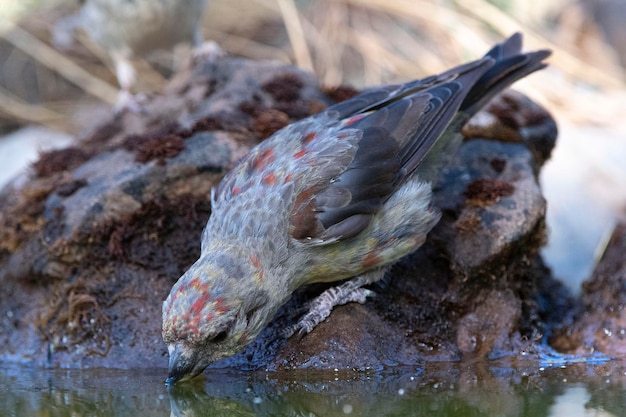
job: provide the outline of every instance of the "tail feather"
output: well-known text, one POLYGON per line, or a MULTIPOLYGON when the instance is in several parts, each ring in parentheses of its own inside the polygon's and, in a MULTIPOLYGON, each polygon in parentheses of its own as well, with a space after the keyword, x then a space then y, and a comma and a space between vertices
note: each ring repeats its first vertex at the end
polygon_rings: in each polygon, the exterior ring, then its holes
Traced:
POLYGON ((462 102, 456 115, 439 139, 432 143, 420 161, 418 170, 420 177, 424 180, 433 182, 437 179, 441 167, 445 166, 455 153, 462 140, 460 130, 466 122, 495 96, 514 82, 547 66, 543 61, 552 53, 548 50, 543 50, 527 53, 522 52, 523 37, 521 33, 516 33, 502 43, 495 45, 482 60, 489 58, 494 62, 469 89, 462 102))
POLYGON ((316 207, 311 211, 315 213, 301 230, 309 237, 317 238, 326 243, 355 236, 367 227, 395 191, 416 175, 423 182, 434 183, 462 141, 461 126, 490 99, 513 82, 545 66, 542 60, 549 55, 549 51, 522 53, 522 35, 518 33, 493 48, 483 58, 456 67, 438 75, 400 85, 383 87, 368 91, 352 99, 329 108, 323 120, 330 116, 343 121, 339 128, 359 133, 352 158, 315 197, 316 207), (318 231, 312 236, 310 230, 318 231))
POLYGON ((547 66, 543 61, 552 53, 548 50, 543 50, 527 53, 522 53, 522 45, 523 41, 522 34, 518 32, 513 35, 504 42, 493 47, 485 56, 493 58, 496 63, 473 85, 459 109, 470 117, 479 110, 492 98, 514 82, 547 66))

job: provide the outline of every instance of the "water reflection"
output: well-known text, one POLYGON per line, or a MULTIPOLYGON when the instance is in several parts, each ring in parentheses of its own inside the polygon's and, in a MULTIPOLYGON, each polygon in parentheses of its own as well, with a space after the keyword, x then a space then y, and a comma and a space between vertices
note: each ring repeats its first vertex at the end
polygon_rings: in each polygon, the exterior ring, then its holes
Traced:
POLYGON ((623 395, 621 400, 616 407, 612 407, 610 403, 600 404, 592 399, 593 397, 584 385, 575 385, 565 389, 565 391, 557 398, 555 403, 550 410, 549 417, 556 417, 566 416, 571 417, 616 417, 624 415, 625 405, 623 395), (615 414, 602 408, 607 405, 619 414, 615 414))
POLYGON ((538 389, 527 377, 521 377, 502 369, 497 370, 498 377, 485 369, 470 368, 466 370, 448 366, 441 369, 417 370, 409 372, 385 374, 317 373, 304 373, 276 376, 266 379, 251 378, 246 381, 234 380, 227 375, 221 375, 200 385, 192 387, 180 386, 170 392, 173 416, 251 415, 294 416, 447 416, 547 416, 553 400, 558 394, 558 387, 547 384, 538 389), (215 397, 229 400, 216 401, 215 397), (241 407, 233 407, 234 402, 241 407))
POLYGON ((22 417, 41 416, 49 417, 110 416, 169 416, 169 398, 162 386, 162 370, 143 371, 95 370, 46 370, 21 367, 5 367, 0 369, 0 416, 22 417))
POLYGON ((112 370, 42 370, 14 367, 0 368, 0 416, 6 416, 177 416, 432 416, 471 417, 475 416, 572 417, 605 417, 626 415, 626 397, 624 364, 614 361, 596 365, 578 363, 542 368, 535 362, 514 366, 510 364, 429 364, 423 368, 399 369, 374 372, 309 372, 297 371, 280 373, 212 371, 203 379, 167 389, 163 382, 165 370, 116 371, 112 370))

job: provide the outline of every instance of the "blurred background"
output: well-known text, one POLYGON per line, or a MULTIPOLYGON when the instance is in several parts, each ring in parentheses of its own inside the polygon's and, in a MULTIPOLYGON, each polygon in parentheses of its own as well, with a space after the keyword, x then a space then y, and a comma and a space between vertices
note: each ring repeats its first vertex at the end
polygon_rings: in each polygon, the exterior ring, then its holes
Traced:
MULTIPOLYGON (((556 150, 540 176, 548 204, 549 242, 543 254, 556 275, 576 293, 592 270, 614 225, 626 215, 626 0, 364 0, 210 0, 203 21, 204 39, 216 41, 229 55, 291 63, 314 73, 324 86, 350 85, 358 88, 408 80, 429 75, 483 55, 490 46, 517 31, 524 32, 526 49, 553 49, 549 68, 514 85, 552 113, 561 129, 556 150)), ((77 11, 80 6, 76 0, 0 0, 0 187, 36 159, 39 151, 66 145, 111 115, 119 89, 109 56, 80 31, 63 48, 53 44, 51 35, 59 21, 77 11)), ((159 91, 174 70, 173 51, 161 51, 132 61, 139 74, 133 93, 159 91)))

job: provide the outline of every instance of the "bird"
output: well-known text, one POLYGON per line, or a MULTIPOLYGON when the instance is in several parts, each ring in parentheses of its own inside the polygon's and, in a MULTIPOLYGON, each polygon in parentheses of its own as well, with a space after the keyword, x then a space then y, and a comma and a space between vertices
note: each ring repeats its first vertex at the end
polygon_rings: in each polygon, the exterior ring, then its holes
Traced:
POLYGON ((522 33, 516 33, 490 50, 483 58, 453 68, 440 74, 402 84, 371 88, 348 100, 331 106, 320 113, 290 124, 253 148, 222 180, 211 192, 212 213, 202 233, 200 257, 174 284, 162 307, 162 336, 169 353, 168 385, 197 376, 211 363, 241 351, 257 336, 296 289, 308 284, 343 282, 328 289, 310 303, 308 312, 284 332, 287 337, 295 333, 305 335, 329 316, 334 306, 352 302, 364 303, 374 292, 364 287, 383 278, 390 265, 418 249, 441 217, 439 210, 431 204, 433 184, 462 141, 461 129, 465 122, 499 92, 515 81, 547 66, 544 60, 551 54, 550 50, 522 53, 522 33))
POLYGON ((169 50, 181 43, 191 44, 195 49, 194 54, 216 58, 224 53, 215 42, 204 42, 201 27, 201 20, 207 5, 207 0, 82 0, 81 8, 78 13, 61 20, 53 29, 53 44, 66 48, 71 42, 71 35, 75 29, 79 28, 85 31, 92 40, 106 51, 112 60, 120 90, 115 108, 118 112, 125 109, 140 110, 130 91, 137 79, 137 74, 130 60, 135 56, 145 56, 157 50, 169 50))

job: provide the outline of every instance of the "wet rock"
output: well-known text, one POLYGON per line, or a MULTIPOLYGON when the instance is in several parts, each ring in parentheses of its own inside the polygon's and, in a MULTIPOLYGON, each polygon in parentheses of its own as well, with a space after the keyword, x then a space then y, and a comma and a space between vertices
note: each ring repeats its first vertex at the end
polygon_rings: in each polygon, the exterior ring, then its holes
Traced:
MULTIPOLYGON (((160 338, 161 304, 175 281, 198 258, 201 231, 210 213, 210 190, 230 167, 256 143, 294 120, 316 113, 332 101, 355 94, 348 88, 320 90, 311 76, 290 66, 225 58, 179 73, 163 92, 145 100, 143 113, 125 113, 103 123, 72 147, 42 154, 29 179, 4 189, 0 195, 0 359, 52 366, 165 367, 168 354, 160 338)), ((279 331, 297 318, 307 301, 325 288, 318 285, 299 290, 268 327, 243 353, 214 365, 244 368, 363 368, 437 360, 493 358, 517 352, 519 347, 547 334, 567 305, 557 300, 566 297, 536 254, 543 241, 545 204, 535 177, 554 144, 557 128, 548 113, 518 93, 507 92, 495 100, 469 125, 471 140, 465 143, 437 184, 435 202, 442 209, 443 218, 422 249, 393 266, 387 282, 374 288, 377 295, 364 305, 350 304, 335 309, 329 319, 304 338, 281 339, 279 331), (485 140, 499 137, 505 131, 506 143, 485 140)))
POLYGON ((609 357, 623 358, 626 353, 626 259, 624 255, 626 251, 626 223, 620 223, 614 230, 603 255, 593 274, 589 280, 583 283, 583 291, 581 305, 577 314, 569 320, 569 325, 555 332, 551 340, 551 344, 555 349, 567 353, 573 353, 583 356, 599 352, 609 357))
POLYGON ((450 221, 442 224, 450 228, 441 232, 446 234, 445 241, 446 249, 450 256, 453 266, 465 271, 478 269, 491 262, 502 262, 502 257, 509 253, 514 252, 517 246, 526 244, 545 217, 546 204, 533 171, 533 155, 526 146, 519 144, 508 144, 480 139, 467 142, 444 173, 434 201, 444 212, 450 221))
POLYGON ((557 133, 557 126, 555 122, 547 111, 524 95, 512 89, 508 89, 496 97, 489 103, 464 126, 462 132, 466 138, 479 138, 490 139, 502 142, 519 143, 524 143, 534 156, 534 166, 537 172, 549 157, 556 143, 557 133))

